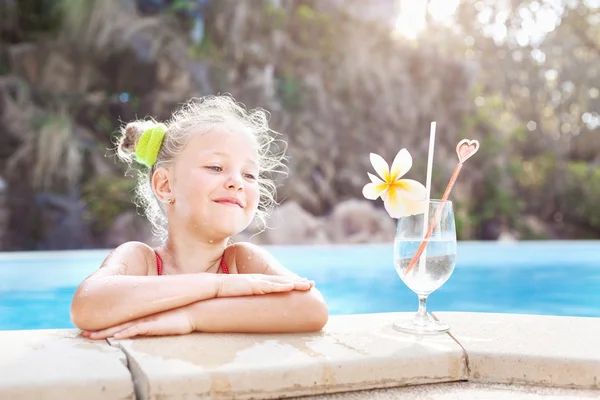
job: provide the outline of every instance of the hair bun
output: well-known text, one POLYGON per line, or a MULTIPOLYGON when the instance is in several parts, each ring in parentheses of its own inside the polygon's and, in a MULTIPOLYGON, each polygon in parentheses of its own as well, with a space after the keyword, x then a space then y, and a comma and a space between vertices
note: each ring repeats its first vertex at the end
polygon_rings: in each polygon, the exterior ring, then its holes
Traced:
POLYGON ((154 121, 135 121, 129 123, 123 128, 121 128, 120 137, 118 141, 117 152, 118 156, 124 161, 129 163, 134 161, 133 153, 135 153, 137 145, 141 137, 145 130, 155 125, 154 121))
POLYGON ((144 127, 140 124, 135 122, 133 122, 126 125, 122 138, 119 144, 119 148, 123 153, 130 154, 134 153, 137 144, 144 131, 144 127))

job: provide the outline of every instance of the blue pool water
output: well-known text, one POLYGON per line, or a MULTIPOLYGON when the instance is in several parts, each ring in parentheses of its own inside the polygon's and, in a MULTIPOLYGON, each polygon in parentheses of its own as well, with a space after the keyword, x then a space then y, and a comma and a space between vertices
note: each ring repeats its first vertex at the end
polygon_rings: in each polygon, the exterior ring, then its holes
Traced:
MULTIPOLYGON (((429 297, 428 309, 434 311, 458 311, 539 314, 600 317, 600 242, 525 242, 519 243, 459 242, 456 270, 448 282, 429 297)), ((393 266, 393 250, 391 245, 305 247, 271 247, 267 248, 286 266, 301 275, 314 279, 326 299, 332 315, 400 311, 416 311, 417 297, 402 283, 393 266)), ((77 285, 100 265, 108 250, 88 251, 21 253, 0 253, 0 330, 63 328, 73 328, 69 318, 70 301, 77 285)))

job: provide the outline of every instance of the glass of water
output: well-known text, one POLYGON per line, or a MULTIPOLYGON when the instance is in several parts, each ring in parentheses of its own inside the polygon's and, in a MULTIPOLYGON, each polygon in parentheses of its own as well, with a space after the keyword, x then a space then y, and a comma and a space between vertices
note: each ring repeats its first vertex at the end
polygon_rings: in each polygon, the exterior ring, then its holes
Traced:
POLYGON ((426 304, 428 296, 443 285, 450 277, 455 267, 457 247, 455 222, 452 201, 428 200, 424 212, 419 214, 403 217, 398 220, 394 246, 394 261, 396 270, 401 279, 411 290, 417 294, 419 301, 418 311, 413 318, 396 321, 393 326, 396 330, 409 333, 426 334, 435 334, 449 331, 449 326, 433 319, 431 315, 427 313, 426 304), (431 234, 424 240, 429 230, 431 234))

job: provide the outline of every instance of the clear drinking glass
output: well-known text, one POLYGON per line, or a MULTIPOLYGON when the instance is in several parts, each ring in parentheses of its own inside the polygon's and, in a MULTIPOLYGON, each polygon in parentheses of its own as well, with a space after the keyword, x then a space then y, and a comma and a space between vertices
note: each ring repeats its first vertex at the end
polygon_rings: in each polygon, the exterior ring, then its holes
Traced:
POLYGON ((404 332, 422 334, 434 334, 449 331, 449 326, 433 319, 426 309, 426 302, 429 295, 443 285, 450 277, 455 267, 457 246, 455 222, 452 201, 429 200, 424 213, 403 217, 398 220, 394 246, 394 260, 396 271, 404 283, 414 292, 418 295, 419 302, 418 311, 413 318, 394 322, 394 329, 404 332), (415 260, 412 268, 408 271, 411 261, 417 252, 434 218, 436 221, 431 230, 431 235, 424 241, 427 243, 419 258, 415 260))

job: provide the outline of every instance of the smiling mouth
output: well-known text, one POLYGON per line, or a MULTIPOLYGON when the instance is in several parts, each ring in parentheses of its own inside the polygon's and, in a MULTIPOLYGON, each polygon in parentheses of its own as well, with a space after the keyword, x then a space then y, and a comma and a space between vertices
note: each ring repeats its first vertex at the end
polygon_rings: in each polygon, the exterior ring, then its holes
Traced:
POLYGON ((223 199, 221 200, 215 200, 216 203, 228 206, 235 206, 241 208, 243 208, 242 204, 239 202, 235 200, 231 199, 223 199))

